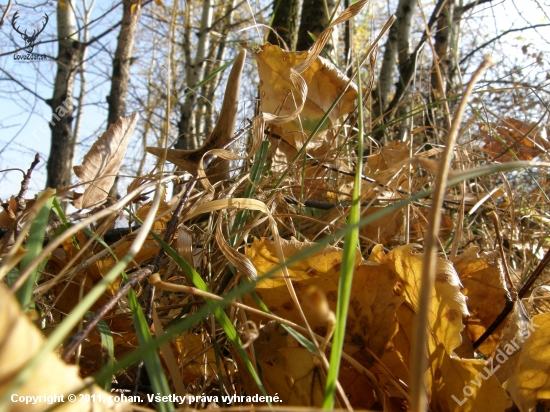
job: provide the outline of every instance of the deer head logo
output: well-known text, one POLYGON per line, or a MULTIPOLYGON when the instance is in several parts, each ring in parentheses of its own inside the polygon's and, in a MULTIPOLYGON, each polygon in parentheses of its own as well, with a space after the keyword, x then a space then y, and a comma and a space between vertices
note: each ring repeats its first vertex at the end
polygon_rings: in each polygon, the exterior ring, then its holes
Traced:
POLYGON ((43 31, 47 24, 49 20, 49 18, 47 14, 44 15, 45 20, 41 29, 33 31, 32 35, 28 35, 26 29, 24 32, 20 32, 19 27, 16 27, 16 21, 18 17, 18 10, 13 16, 11 23, 15 31, 20 34, 25 42, 25 49, 28 53, 32 53, 36 40, 39 34, 43 31))

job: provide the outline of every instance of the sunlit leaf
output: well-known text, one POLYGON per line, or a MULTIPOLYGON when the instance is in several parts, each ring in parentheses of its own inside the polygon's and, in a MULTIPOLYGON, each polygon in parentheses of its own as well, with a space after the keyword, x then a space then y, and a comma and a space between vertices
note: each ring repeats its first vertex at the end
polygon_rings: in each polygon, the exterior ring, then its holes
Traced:
MULTIPOLYGON (((13 379, 32 357, 36 355, 45 342, 42 334, 21 311, 20 306, 4 285, 0 284, 0 350, 0 394, 5 396, 5 391, 9 389, 13 379)), ((61 361, 55 353, 51 353, 33 371, 30 377, 15 393, 16 397, 22 396, 49 397, 52 401, 54 395, 63 396, 66 402, 68 394, 75 393, 77 388, 83 387, 84 381, 79 377, 77 366, 70 366, 61 361)), ((57 410, 69 412, 85 410, 110 411, 129 411, 133 409, 127 403, 115 403, 112 396, 95 385, 76 395, 76 402, 71 403, 67 402, 61 405, 57 410), (102 398, 105 402, 94 402, 94 394, 96 399, 102 398)), ((35 404, 28 404, 24 402, 12 402, 8 393, 9 411, 36 411, 43 410, 50 406, 45 399, 35 404)))
POLYGON ((77 197, 75 193, 74 206, 79 209, 95 207, 105 202, 109 192, 115 180, 128 144, 138 120, 139 116, 137 112, 127 117, 118 119, 116 123, 111 125, 107 131, 94 143, 88 152, 84 157, 82 164, 78 166, 74 166, 75 173, 83 185, 85 189, 84 193, 77 197))
POLYGON ((526 412, 535 406, 538 400, 546 400, 550 399, 550 351, 547 349, 550 341, 550 314, 543 314, 533 317, 527 334, 524 336, 525 342, 515 369, 515 372, 505 384, 505 388, 509 391, 513 400, 522 412, 526 412))
MULTIPOLYGON (((464 287, 463 292, 468 298, 466 302, 470 313, 465 319, 465 324, 472 342, 476 342, 502 311, 506 302, 506 297, 509 293, 506 284, 501 260, 497 251, 480 253, 478 247, 471 247, 452 261, 464 287)), ((502 330, 506 325, 505 321, 477 349, 488 356, 496 347, 502 335, 502 330)))

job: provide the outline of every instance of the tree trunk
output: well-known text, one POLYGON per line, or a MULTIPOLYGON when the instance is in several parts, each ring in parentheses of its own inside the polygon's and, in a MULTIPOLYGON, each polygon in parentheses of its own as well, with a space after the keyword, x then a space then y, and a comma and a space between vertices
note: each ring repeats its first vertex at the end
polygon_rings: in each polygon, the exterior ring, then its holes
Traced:
POLYGON ((462 16, 462 11, 453 1, 449 1, 446 5, 438 19, 437 24, 437 30, 435 36, 435 50, 439 64, 439 68, 441 75, 442 84, 440 84, 436 71, 433 69, 431 78, 432 90, 436 93, 434 97, 439 99, 443 94, 443 90, 447 95, 456 85, 456 79, 458 55, 458 50, 454 47, 458 42, 458 37, 460 30, 460 23, 462 16))
MULTIPOLYGON (((110 93, 107 97, 108 109, 107 129, 119 119, 117 118, 126 116, 126 103, 130 73, 130 67, 132 55, 136 28, 141 14, 140 0, 123 0, 123 14, 121 28, 117 43, 117 47, 113 63, 113 68, 110 93)), ((117 189, 118 176, 114 182, 109 194, 115 199, 119 197, 117 189)))
POLYGON ((126 102, 130 72, 130 67, 133 49, 136 28, 140 17, 141 11, 139 6, 140 0, 123 0, 123 15, 120 33, 117 42, 117 47, 113 64, 113 68, 110 93, 107 98, 108 106, 108 126, 115 123, 119 117, 126 117, 126 102), (132 7, 135 3, 138 5, 132 13, 132 7))
MULTIPOLYGON (((212 8, 210 0, 204 0, 201 21, 201 25, 197 47, 197 52, 193 63, 191 60, 191 54, 190 50, 191 46, 189 36, 191 21, 190 2, 187 2, 186 30, 187 32, 184 42, 185 53, 188 67, 186 80, 188 87, 194 87, 204 76, 204 69, 206 54, 209 47, 209 31, 212 24, 212 8)), ((191 150, 195 148, 192 137, 193 131, 193 111, 197 98, 196 90, 190 92, 181 107, 180 115, 180 119, 178 123, 178 140, 174 148, 178 149, 191 150)))
POLYGON ((50 154, 47 166, 47 187, 57 188, 70 185, 71 170, 75 143, 73 139, 72 128, 74 106, 73 102, 74 80, 83 47, 76 37, 76 21, 72 6, 67 4, 68 0, 64 3, 58 2, 57 10, 58 32, 59 44, 57 62, 57 71, 52 99, 48 100, 48 104, 52 107, 52 118, 50 125, 52 133, 50 154))
POLYGON ((411 23, 414 13, 416 5, 416 0, 400 0, 398 6, 396 14, 397 20, 390 29, 385 48, 379 80, 379 86, 373 95, 375 98, 374 107, 376 118, 384 113, 388 106, 389 102, 389 97, 394 86, 394 80, 395 70, 397 63, 397 56, 399 60, 400 71, 403 71, 405 65, 407 65, 410 53, 410 43, 411 23))
MULTIPOLYGON (((207 136, 211 133, 214 126, 214 113, 215 93, 218 89, 221 78, 221 71, 214 78, 202 87, 202 95, 205 96, 204 103, 201 109, 202 117, 203 131, 207 136)), ((224 62, 227 48, 227 35, 229 32, 236 0, 229 0, 226 9, 222 11, 224 15, 223 26, 219 31, 223 34, 219 38, 219 43, 217 47, 216 56, 211 61, 220 64, 224 62)), ((214 64, 209 64, 206 73, 208 73, 214 68, 214 64)))
MULTIPOLYGON (((296 48, 297 51, 303 51, 308 50, 314 41, 311 37, 309 33, 311 33, 317 38, 328 25, 330 14, 334 11, 336 2, 333 0, 303 0, 300 25, 298 33, 298 38, 296 48)), ((330 47, 330 46, 327 42, 327 46, 330 47)))
MULTIPOLYGON (((273 16, 272 27, 285 43, 290 51, 295 51, 298 35, 298 22, 299 0, 273 0, 273 16)), ((272 44, 279 44, 280 39, 278 37, 273 31, 270 31, 268 38, 268 42, 272 44)))

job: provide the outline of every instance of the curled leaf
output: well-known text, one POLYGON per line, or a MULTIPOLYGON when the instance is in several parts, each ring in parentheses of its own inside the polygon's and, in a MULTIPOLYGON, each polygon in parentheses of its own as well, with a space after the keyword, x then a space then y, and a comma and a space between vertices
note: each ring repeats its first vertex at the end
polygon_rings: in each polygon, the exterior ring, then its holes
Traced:
POLYGON ((83 194, 75 198, 74 205, 77 209, 92 208, 104 203, 113 184, 122 162, 123 157, 138 120, 139 116, 137 112, 127 117, 118 119, 116 123, 111 125, 107 131, 94 143, 88 152, 84 157, 82 164, 78 166, 74 166, 75 173, 83 185, 85 190, 83 194))

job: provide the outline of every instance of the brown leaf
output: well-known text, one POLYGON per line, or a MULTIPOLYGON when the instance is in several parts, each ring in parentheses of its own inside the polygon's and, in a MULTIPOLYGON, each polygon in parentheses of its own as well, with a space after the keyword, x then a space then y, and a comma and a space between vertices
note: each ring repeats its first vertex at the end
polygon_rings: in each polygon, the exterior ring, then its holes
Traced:
POLYGON ((503 162, 507 162, 516 160, 516 155, 519 160, 530 160, 545 153, 550 148, 550 144, 544 135, 544 128, 512 118, 507 118, 496 124, 485 124, 480 128, 484 143, 483 150, 496 160, 503 162))
POLYGON ((110 126, 108 130, 94 143, 89 151, 85 156, 82 164, 74 167, 75 173, 85 188, 84 193, 73 201, 74 205, 77 209, 92 208, 97 206, 105 202, 121 165, 124 154, 138 120, 139 116, 137 112, 127 117, 118 119, 116 123, 110 126))
MULTIPOLYGON (((502 311, 506 302, 506 297, 509 293, 506 284, 501 260, 497 251, 480 253, 478 247, 471 247, 452 261, 464 287, 463 292, 468 298, 466 302, 470 313, 465 319, 465 323, 471 342, 478 340, 502 311)), ((488 357, 495 350, 502 335, 502 330, 508 322, 503 322, 477 349, 488 357)))
MULTIPOLYGON (((238 55, 232 68, 229 76, 219 117, 214 129, 200 148, 193 150, 166 149, 157 147, 145 147, 148 152, 162 159, 166 156, 166 160, 178 166, 193 175, 197 173, 200 161, 207 152, 214 149, 220 149, 230 141, 233 135, 234 131, 237 113, 240 88, 240 81, 242 72, 246 58, 246 50, 242 49, 238 55)), ((206 173, 211 183, 214 183, 229 178, 229 165, 227 161, 218 158, 207 170, 206 173)))

